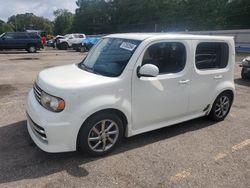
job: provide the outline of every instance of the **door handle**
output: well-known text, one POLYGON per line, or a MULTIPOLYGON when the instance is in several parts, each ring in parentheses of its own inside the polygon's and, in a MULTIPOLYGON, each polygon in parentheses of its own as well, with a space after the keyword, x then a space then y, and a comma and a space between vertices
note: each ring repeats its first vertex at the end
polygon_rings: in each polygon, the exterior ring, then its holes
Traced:
POLYGON ((191 81, 189 80, 180 80, 179 83, 182 84, 186 84, 191 81))
POLYGON ((214 76, 214 79, 222 79, 224 77, 221 75, 218 75, 214 76))

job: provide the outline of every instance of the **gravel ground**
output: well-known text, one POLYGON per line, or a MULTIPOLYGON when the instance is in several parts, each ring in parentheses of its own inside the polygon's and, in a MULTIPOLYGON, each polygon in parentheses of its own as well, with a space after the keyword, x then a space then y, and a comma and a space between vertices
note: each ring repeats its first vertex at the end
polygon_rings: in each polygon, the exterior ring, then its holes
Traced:
MULTIPOLYGON (((77 152, 54 154, 49 154, 42 151, 30 140, 26 127, 25 109, 24 105, 27 93, 30 89, 38 72, 43 69, 59 65, 76 63, 83 59, 84 54, 68 51, 59 51, 46 49, 35 54, 30 54, 20 51, 0 52, 0 187, 82 187, 86 188, 101 187, 188 187, 232 187, 243 188, 250 187, 250 81, 244 81, 240 79, 240 68, 236 63, 235 78, 237 94, 230 113, 224 122, 217 123, 211 122, 205 118, 201 118, 133 137, 124 139, 121 145, 111 154, 102 158, 90 158, 77 152)), ((245 54, 237 56, 237 63, 241 60, 245 54)))

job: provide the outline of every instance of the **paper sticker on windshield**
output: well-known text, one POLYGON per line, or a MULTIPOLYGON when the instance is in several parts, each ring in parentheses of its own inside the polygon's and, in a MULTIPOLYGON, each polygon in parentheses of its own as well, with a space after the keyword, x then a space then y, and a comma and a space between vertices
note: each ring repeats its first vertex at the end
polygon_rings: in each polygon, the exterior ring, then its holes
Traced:
POLYGON ((120 46, 120 48, 127 50, 132 51, 136 48, 136 45, 128 42, 123 42, 120 46))

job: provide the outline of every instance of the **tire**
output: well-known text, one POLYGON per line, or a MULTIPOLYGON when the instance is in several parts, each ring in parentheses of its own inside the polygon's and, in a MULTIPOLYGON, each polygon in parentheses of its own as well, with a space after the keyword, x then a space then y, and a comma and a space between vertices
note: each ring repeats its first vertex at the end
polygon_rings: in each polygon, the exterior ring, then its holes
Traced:
POLYGON ((85 46, 81 46, 80 48, 80 52, 86 52, 87 50, 85 46))
POLYGON ((228 92, 224 92, 220 94, 216 99, 209 114, 210 119, 217 122, 222 121, 225 119, 229 112, 230 111, 233 99, 233 96, 228 92))
POLYGON ((124 129, 122 121, 120 117, 115 114, 107 112, 103 112, 95 115, 89 118, 82 126, 79 132, 77 141, 78 145, 78 147, 82 152, 87 154, 88 155, 97 157, 98 156, 102 156, 107 154, 111 152, 120 142, 122 138, 124 133, 124 129))
POLYGON ((64 42, 64 43, 61 44, 60 47, 61 50, 67 50, 68 48, 68 44, 64 42))
POLYGON ((242 79, 247 79, 248 78, 246 72, 245 74, 245 69, 243 68, 242 67, 241 74, 242 79))
POLYGON ((27 51, 30 53, 36 53, 37 51, 37 50, 36 46, 32 45, 30 45, 27 47, 27 51))

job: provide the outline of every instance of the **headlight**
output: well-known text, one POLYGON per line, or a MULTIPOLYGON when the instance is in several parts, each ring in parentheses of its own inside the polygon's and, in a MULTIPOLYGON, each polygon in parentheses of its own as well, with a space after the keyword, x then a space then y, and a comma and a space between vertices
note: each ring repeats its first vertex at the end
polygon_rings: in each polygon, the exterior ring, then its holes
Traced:
POLYGON ((51 111, 56 112, 62 112, 60 111, 64 110, 65 106, 65 101, 63 99, 53 96, 50 95, 42 91, 41 94, 41 102, 40 102, 42 106, 51 111))

